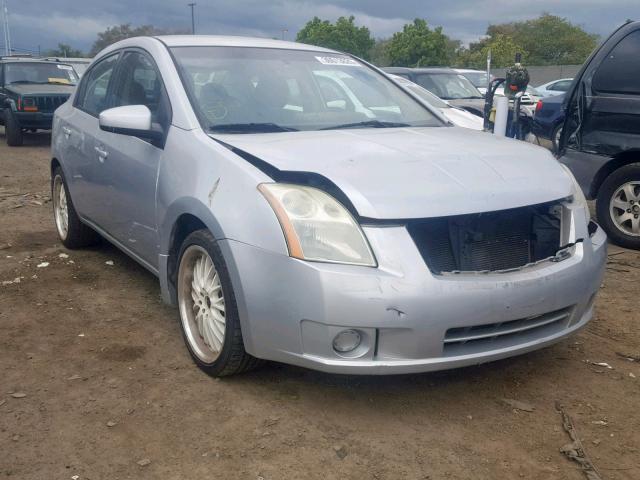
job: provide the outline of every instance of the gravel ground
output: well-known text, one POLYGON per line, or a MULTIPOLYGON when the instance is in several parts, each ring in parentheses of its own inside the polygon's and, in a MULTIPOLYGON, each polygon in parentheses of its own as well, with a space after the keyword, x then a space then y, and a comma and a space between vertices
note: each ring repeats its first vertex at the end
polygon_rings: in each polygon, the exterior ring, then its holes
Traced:
POLYGON ((560 404, 572 419, 585 451, 604 479, 640 479, 640 359, 631 362, 616 353, 640 357, 640 254, 611 246, 606 277, 598 299, 595 319, 578 335, 539 352, 482 366, 432 374, 380 377, 332 376, 272 362, 250 374, 215 381, 194 367, 182 342, 175 310, 162 304, 156 278, 108 244, 81 251, 69 251, 61 246, 54 231, 49 198, 49 135, 31 135, 23 148, 7 148, 0 128, 0 476, 19 479, 301 479, 583 479, 585 474, 559 450, 570 441, 555 405, 560 404), (590 363, 606 362, 611 368, 590 363))

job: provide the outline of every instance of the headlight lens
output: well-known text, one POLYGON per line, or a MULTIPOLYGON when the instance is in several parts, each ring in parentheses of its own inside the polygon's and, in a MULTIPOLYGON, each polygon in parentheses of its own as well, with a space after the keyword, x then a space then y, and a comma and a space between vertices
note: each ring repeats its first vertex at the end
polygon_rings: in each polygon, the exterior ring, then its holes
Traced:
POLYGON ((570 170, 566 165, 561 164, 566 173, 573 183, 572 194, 572 202, 579 207, 582 207, 584 212, 585 217, 586 225, 588 225, 591 219, 590 211, 588 203, 586 198, 579 184, 570 170))
POLYGON ((272 184, 262 184, 258 187, 273 209, 282 227, 287 243, 290 256, 306 260, 372 266, 376 266, 376 262, 366 238, 360 227, 343 205, 326 193, 316 188, 292 184, 274 183, 272 184))

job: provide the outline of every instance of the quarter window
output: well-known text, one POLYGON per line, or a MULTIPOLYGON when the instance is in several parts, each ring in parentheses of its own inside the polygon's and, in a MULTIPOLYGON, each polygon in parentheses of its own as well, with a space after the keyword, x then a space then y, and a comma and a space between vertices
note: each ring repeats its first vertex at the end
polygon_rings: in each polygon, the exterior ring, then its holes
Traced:
POLYGON ((108 100, 107 96, 113 73, 118 57, 117 53, 97 63, 85 77, 84 85, 80 90, 81 97, 76 106, 90 114, 96 116, 108 107, 108 100))
POLYGON ((606 93, 640 94, 640 53, 640 30, 636 30, 628 35, 620 41, 603 61, 598 68, 593 78, 593 86, 595 91, 606 93))

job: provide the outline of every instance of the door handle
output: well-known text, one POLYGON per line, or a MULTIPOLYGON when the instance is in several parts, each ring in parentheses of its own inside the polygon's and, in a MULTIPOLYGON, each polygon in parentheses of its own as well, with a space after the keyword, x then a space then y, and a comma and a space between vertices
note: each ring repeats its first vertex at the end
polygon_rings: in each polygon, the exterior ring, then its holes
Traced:
POLYGON ((108 155, 108 152, 101 147, 99 146, 94 147, 94 148, 98 155, 98 158, 100 162, 104 162, 108 155))
POLYGON ((62 129, 63 133, 67 139, 69 138, 72 132, 68 127, 64 127, 63 125, 62 129))

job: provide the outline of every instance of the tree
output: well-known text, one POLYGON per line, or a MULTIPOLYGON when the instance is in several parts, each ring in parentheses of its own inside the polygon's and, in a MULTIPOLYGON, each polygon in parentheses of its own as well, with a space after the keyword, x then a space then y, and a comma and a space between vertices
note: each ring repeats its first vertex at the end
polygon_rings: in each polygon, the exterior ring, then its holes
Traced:
POLYGON ((355 18, 351 15, 349 18, 341 17, 334 24, 329 21, 315 17, 304 26, 297 34, 296 41, 303 43, 329 48, 353 54, 359 57, 366 59, 370 59, 370 51, 375 43, 368 28, 366 27, 357 27, 354 22, 355 18))
POLYGON ((388 47, 391 39, 378 39, 375 43, 370 52, 370 61, 375 65, 379 67, 386 67, 391 65, 391 60, 388 53, 388 47))
POLYGON ((99 51, 116 42, 128 38, 138 36, 151 36, 172 33, 167 30, 161 29, 151 25, 144 25, 136 27, 132 27, 130 23, 126 24, 116 25, 106 29, 105 31, 98 33, 98 37, 94 43, 90 52, 90 56, 95 56, 99 51))
POLYGON ((452 44, 450 39, 442 33, 442 26, 431 30, 425 20, 416 18, 413 23, 404 25, 402 32, 396 32, 391 39, 388 46, 388 53, 392 66, 406 66, 410 67, 429 66, 447 66, 452 60, 452 44))
POLYGON ((83 57, 84 53, 80 50, 72 48, 69 44, 59 43, 56 49, 49 50, 44 52, 44 56, 49 57, 83 57))
POLYGON ((514 44, 519 46, 527 52, 526 63, 530 65, 554 65, 581 64, 596 46, 599 36, 588 33, 580 27, 572 24, 565 18, 552 15, 544 12, 540 17, 522 22, 515 22, 488 26, 487 34, 493 42, 501 35, 511 38, 514 44))
POLYGON ((494 68, 501 68, 513 65, 516 53, 521 53, 523 63, 528 63, 529 54, 523 47, 519 45, 509 36, 502 34, 498 34, 493 37, 487 38, 475 43, 472 43, 468 49, 460 50, 456 64, 457 66, 480 69, 485 69, 488 52, 491 51, 492 62, 491 65, 494 68))

